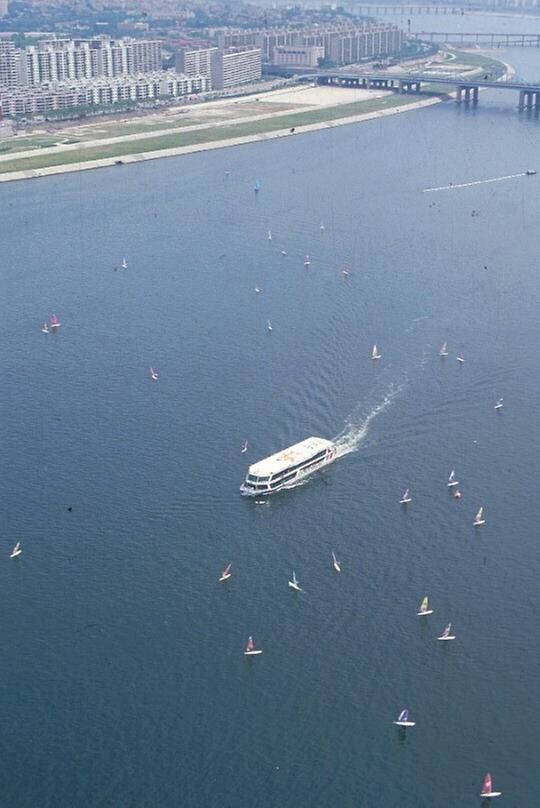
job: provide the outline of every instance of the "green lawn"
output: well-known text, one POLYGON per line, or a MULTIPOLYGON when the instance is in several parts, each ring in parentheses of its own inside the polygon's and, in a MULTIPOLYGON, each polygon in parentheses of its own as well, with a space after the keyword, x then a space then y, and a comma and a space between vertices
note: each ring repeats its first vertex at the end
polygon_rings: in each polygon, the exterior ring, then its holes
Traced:
POLYGON ((418 101, 421 96, 411 95, 393 95, 375 99, 305 112, 293 113, 277 117, 227 126, 210 126, 204 129, 194 131, 146 138, 135 141, 93 147, 66 153, 59 152, 48 155, 39 155, 5 161, 0 164, 0 173, 6 173, 88 161, 105 158, 120 158, 127 155, 224 140, 294 127, 299 128, 303 125, 337 120, 377 110, 407 105, 418 101))
MULTIPOLYGON (((297 129, 310 124, 335 121, 374 111, 407 106, 430 94, 443 94, 448 91, 448 86, 434 84, 426 86, 423 94, 393 94, 378 98, 310 111, 285 113, 276 117, 230 125, 216 125, 211 123, 203 129, 153 136, 150 130, 147 138, 66 152, 59 152, 45 155, 37 153, 31 157, 19 158, 14 154, 12 159, 0 163, 0 174, 84 162, 106 158, 118 159, 128 155, 220 141, 295 127, 297 129)), ((479 54, 456 50, 460 63, 477 65, 487 72, 502 75, 505 69, 502 63, 479 54)), ((50 144, 46 137, 32 139, 36 149, 50 144)), ((140 128, 133 122, 134 131, 140 132, 140 128)), ((109 132, 113 134, 114 128, 109 125, 109 132)), ((19 147, 22 139, 16 139, 19 147)))

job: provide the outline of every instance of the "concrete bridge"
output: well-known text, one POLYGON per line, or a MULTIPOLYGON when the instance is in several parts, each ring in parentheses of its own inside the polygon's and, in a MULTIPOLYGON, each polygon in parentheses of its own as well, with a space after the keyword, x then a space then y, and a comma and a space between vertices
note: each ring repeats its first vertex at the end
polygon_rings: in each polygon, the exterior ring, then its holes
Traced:
POLYGON ((423 32, 409 32, 407 35, 408 39, 414 39, 436 43, 444 43, 457 44, 465 46, 481 45, 491 47, 540 47, 540 34, 512 33, 486 33, 480 32, 476 33, 446 32, 448 33, 421 31, 423 32))
POLYGON ((461 7, 449 5, 448 6, 436 4, 428 5, 408 5, 386 4, 354 5, 354 11, 364 16, 400 15, 405 16, 409 16, 421 14, 435 14, 463 15, 467 12, 482 11, 486 11, 486 6, 465 6, 461 7))
POLYGON ((489 79, 468 79, 460 76, 446 77, 424 74, 398 74, 357 72, 359 73, 344 73, 331 71, 301 76, 302 81, 314 81, 318 84, 347 87, 360 87, 368 89, 385 89, 400 93, 441 93, 441 87, 456 91, 456 100, 477 103, 480 89, 485 88, 510 91, 519 94, 518 109, 540 109, 540 82, 534 83, 497 81, 489 79))

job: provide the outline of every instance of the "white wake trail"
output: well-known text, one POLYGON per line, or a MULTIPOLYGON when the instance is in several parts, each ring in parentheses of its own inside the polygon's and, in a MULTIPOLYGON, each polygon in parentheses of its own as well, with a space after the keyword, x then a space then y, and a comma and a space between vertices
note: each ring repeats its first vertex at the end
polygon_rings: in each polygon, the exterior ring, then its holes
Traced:
POLYGON ((336 449, 338 458, 348 454, 357 450, 364 439, 367 435, 371 424, 374 419, 388 408, 403 389, 403 384, 392 385, 381 402, 374 407, 367 415, 354 414, 350 416, 344 429, 333 439, 336 449))
POLYGON ((444 186, 423 189, 424 193, 458 189, 462 188, 508 180, 526 176, 526 172, 520 172, 522 173, 475 181, 459 184, 452 184, 444 186))

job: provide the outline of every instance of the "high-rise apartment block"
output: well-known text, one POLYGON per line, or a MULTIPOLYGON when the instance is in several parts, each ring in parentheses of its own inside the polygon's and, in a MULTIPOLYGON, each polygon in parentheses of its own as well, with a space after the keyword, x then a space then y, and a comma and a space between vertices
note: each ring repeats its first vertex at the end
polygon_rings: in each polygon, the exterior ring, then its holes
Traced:
POLYGON ((112 77, 157 71, 161 69, 161 45, 160 41, 131 39, 127 38, 115 40, 104 37, 97 37, 90 40, 77 40, 63 39, 45 40, 34 46, 30 46, 21 52, 21 82, 31 86, 53 81, 67 81, 77 79, 88 79, 103 76, 112 77))
POLYGON ((262 73, 261 52, 259 48, 231 48, 224 50, 216 47, 197 49, 184 48, 179 51, 176 58, 176 70, 190 77, 199 76, 207 76, 212 79, 212 89, 225 89, 233 86, 260 80, 262 73))
POLYGON ((212 63, 212 56, 218 52, 218 47, 193 49, 188 47, 180 49, 176 56, 176 70, 190 77, 195 76, 204 76, 211 77, 212 63))
POLYGON ((14 87, 18 82, 18 52, 15 47, 13 42, 9 41, 0 41, 0 87, 14 87))
POLYGON ((262 72, 261 48, 253 49, 235 49, 225 50, 217 49, 211 60, 212 65, 211 78, 213 89, 225 89, 235 86, 260 80, 262 72))
POLYGON ((400 51, 403 43, 403 32, 396 25, 381 23, 360 23, 298 28, 238 29, 226 29, 218 33, 217 41, 220 48, 240 47, 259 47, 262 51, 263 61, 270 62, 277 47, 309 47, 316 46, 324 48, 324 57, 340 64, 349 64, 368 57, 386 55, 400 51))

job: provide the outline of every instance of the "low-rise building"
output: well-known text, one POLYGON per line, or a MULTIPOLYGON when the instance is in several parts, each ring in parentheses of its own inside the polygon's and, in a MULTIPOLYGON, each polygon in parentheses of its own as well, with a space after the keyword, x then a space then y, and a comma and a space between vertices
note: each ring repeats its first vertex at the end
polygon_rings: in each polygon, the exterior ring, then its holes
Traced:
POLYGON ((159 71, 152 73, 109 78, 105 77, 75 82, 53 82, 35 87, 18 87, 0 93, 0 108, 4 116, 43 114, 51 111, 83 106, 106 105, 127 101, 141 102, 157 98, 186 96, 210 91, 210 81, 209 77, 188 77, 172 71, 159 71))
POLYGON ((316 68, 319 63, 319 59, 323 59, 325 55, 325 50, 323 46, 314 45, 308 46, 296 45, 274 46, 272 54, 272 64, 295 67, 301 67, 316 68))

